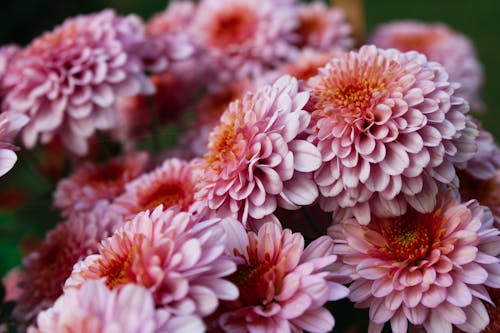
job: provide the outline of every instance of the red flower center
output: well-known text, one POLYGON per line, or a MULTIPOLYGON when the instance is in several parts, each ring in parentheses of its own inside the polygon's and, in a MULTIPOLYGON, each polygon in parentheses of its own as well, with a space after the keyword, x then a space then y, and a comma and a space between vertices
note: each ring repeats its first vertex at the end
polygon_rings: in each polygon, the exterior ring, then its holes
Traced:
POLYGON ((139 198, 139 203, 137 212, 143 211, 149 209, 150 211, 162 203, 164 209, 177 205, 178 205, 180 209, 184 211, 191 205, 194 200, 193 195, 194 191, 189 191, 188 187, 191 185, 186 182, 181 182, 177 180, 172 180, 161 183, 149 189, 149 192, 139 198))
POLYGON ((419 34, 409 34, 399 35, 395 36, 394 40, 394 44, 399 51, 405 52, 414 50, 425 54, 428 47, 436 41, 437 37, 432 34, 425 34, 421 33, 419 34))
POLYGON ((239 6, 219 13, 209 31, 209 43, 214 46, 223 48, 230 45, 241 44, 251 37, 255 32, 255 28, 257 24, 257 18, 255 13, 252 9, 245 6, 239 6))
POLYGON ((324 18, 324 17, 317 14, 311 14, 307 15, 302 15, 300 18, 299 24, 295 32, 299 38, 298 46, 302 48, 306 46, 308 40, 312 34, 316 33, 320 33, 327 27, 327 23, 324 18))

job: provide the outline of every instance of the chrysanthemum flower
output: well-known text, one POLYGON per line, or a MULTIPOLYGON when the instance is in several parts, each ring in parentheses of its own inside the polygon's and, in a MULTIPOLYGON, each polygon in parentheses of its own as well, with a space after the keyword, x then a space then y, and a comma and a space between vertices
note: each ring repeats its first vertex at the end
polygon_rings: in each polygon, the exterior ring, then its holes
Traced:
POLYGON ((218 312, 220 316, 218 323, 223 331, 230 332, 285 332, 306 330, 310 332, 330 332, 334 325, 334 319, 331 313, 322 306, 327 302, 347 297, 348 289, 333 280, 332 275, 326 267, 336 261, 336 257, 333 253, 333 241, 327 236, 319 237, 304 250, 304 240, 301 234, 292 232, 288 229, 283 230, 276 224, 270 223, 264 224, 257 233, 245 231, 241 224, 227 220, 222 223, 227 235, 226 253, 238 266, 237 271, 229 277, 238 286, 240 293, 239 298, 232 302, 224 302, 218 312))
POLYGON ((144 152, 133 152, 115 158, 104 164, 98 165, 91 162, 87 162, 80 167, 67 178, 60 181, 54 193, 54 206, 62 211, 62 216, 68 217, 72 212, 85 211, 89 211, 93 209, 97 202, 104 200, 111 202, 125 191, 125 185, 137 177, 145 171, 148 159, 148 154, 144 152))
POLYGON ((208 147, 209 151, 204 157, 197 196, 199 200, 207 201, 208 207, 216 211, 217 215, 223 217, 229 216, 236 217, 246 225, 248 218, 260 219, 272 214, 278 205, 288 209, 296 209, 300 206, 310 204, 316 200, 318 193, 317 188, 311 177, 311 172, 318 168, 321 161, 319 153, 313 145, 298 137, 308 125, 310 118, 308 113, 302 109, 308 99, 308 94, 304 92, 299 93, 297 80, 285 75, 270 86, 266 86, 255 92, 249 92, 240 100, 232 102, 222 116, 220 123, 210 135, 208 147))
POLYGON ((49 232, 38 250, 31 253, 23 259, 22 267, 23 269, 22 278, 19 284, 22 293, 17 300, 17 304, 14 313, 15 319, 25 323, 30 322, 40 311, 52 306, 53 302, 62 294, 64 283, 71 273, 74 264, 88 255, 97 252, 99 242, 106 237, 119 225, 120 221, 110 214, 104 203, 98 204, 93 212, 74 214, 68 221, 58 224, 54 230, 49 232))
POLYGON ((354 45, 354 40, 351 35, 352 29, 347 20, 344 12, 339 8, 327 6, 324 2, 319 1, 315 1, 307 4, 301 4, 298 9, 299 23, 294 31, 297 36, 297 40, 296 45, 301 48, 312 48, 318 50, 328 51, 333 50, 350 50, 354 45))
POLYGON ((483 129, 481 124, 476 119, 470 119, 475 123, 479 130, 479 133, 476 140, 477 146, 477 151, 473 158, 466 162, 457 164, 457 167, 467 173, 474 178, 481 180, 487 180, 495 177, 498 170, 500 170, 500 147, 498 147, 492 135, 487 130, 483 129))
POLYGON ((15 135, 30 119, 24 115, 11 112, 2 112, 0 115, 0 177, 6 174, 10 170, 11 170, 17 160, 17 155, 13 152, 19 148, 10 143, 15 135))
POLYGON ((369 42, 381 48, 395 48, 403 52, 414 50, 424 54, 431 61, 436 61, 443 65, 449 75, 449 82, 457 82, 461 84, 461 87, 456 94, 466 99, 471 105, 472 110, 480 111, 483 104, 479 95, 479 91, 480 87, 483 82, 483 71, 475 53, 474 47, 469 39, 465 36, 451 29, 442 23, 432 24, 414 21, 398 21, 385 24, 377 28, 369 39, 369 42))
POLYGON ((79 287, 87 280, 105 278, 108 288, 121 288, 130 283, 142 285, 152 292, 157 306, 167 308, 175 315, 197 314, 205 317, 217 309, 219 299, 228 300, 235 299, 238 294, 235 286, 223 278, 234 272, 235 266, 233 262, 223 257, 225 236, 222 229, 217 226, 221 219, 201 220, 186 212, 177 213, 172 210, 163 211, 163 207, 157 207, 152 213, 148 211, 138 214, 133 220, 126 223, 111 237, 100 243, 99 254, 89 256, 75 266, 70 277, 66 282, 65 289, 79 287))
POLYGON ((124 193, 115 200, 110 209, 123 216, 131 218, 141 211, 152 210, 161 204, 164 210, 171 209, 179 211, 195 213, 206 206, 194 199, 196 181, 198 177, 198 169, 195 167, 196 161, 189 162, 175 158, 169 158, 164 161, 162 165, 150 172, 142 175, 130 183, 126 184, 124 193))
POLYGON ((146 40, 143 24, 136 16, 120 17, 109 9, 99 13, 69 19, 60 26, 36 39, 13 59, 4 78, 6 94, 2 109, 28 114, 30 121, 22 132, 23 143, 29 148, 33 147, 39 138, 44 142, 49 142, 57 132, 61 135, 67 148, 76 154, 83 155, 87 149, 87 139, 94 133, 95 129, 110 129, 116 125, 116 115, 115 104, 117 96, 129 96, 141 93, 150 93, 152 89, 143 72, 143 62, 134 54, 146 40))
POLYGON ((296 51, 291 42, 294 29, 298 23, 294 5, 274 0, 202 0, 199 5, 192 27, 195 36, 203 48, 211 67, 213 67, 215 77, 222 81, 226 81, 234 77, 240 77, 249 75, 260 74, 265 67, 274 66, 284 59, 288 59, 296 51))
POLYGON ((36 325, 29 327, 28 333, 64 333, 68 332, 77 333, 111 332, 132 333, 190 332, 204 332, 204 325, 198 316, 188 316, 172 318, 171 314, 165 310, 156 309, 151 293, 141 286, 130 284, 119 290, 109 290, 103 281, 89 281, 80 289, 67 290, 56 302, 54 306, 38 315, 36 325))
POLYGON ((200 101, 197 105, 195 111, 195 118, 190 125, 186 132, 181 136, 180 140, 181 146, 190 151, 195 156, 202 156, 207 153, 207 146, 210 133, 219 122, 221 116, 231 102, 242 97, 246 92, 255 89, 256 85, 253 81, 246 79, 237 81, 233 81, 223 85, 218 85, 204 97, 200 101))
POLYGON ((332 226, 329 233, 336 242, 335 251, 342 263, 338 272, 351 276, 354 281, 350 286, 350 298, 360 308, 370 307, 370 332, 380 332, 385 322, 390 320, 393 333, 405 333, 409 322, 414 325, 422 325, 427 332, 452 332, 452 325, 465 332, 480 332, 488 323, 488 315, 482 300, 492 302, 484 285, 496 288, 500 286, 499 256, 500 252, 500 231, 493 227, 493 219, 488 209, 480 206, 476 200, 458 204, 453 194, 447 193, 440 197, 434 210, 426 215, 409 208, 405 215, 393 218, 374 218, 367 227, 362 225, 354 218, 332 226))
POLYGON ((153 72, 162 72, 169 68, 170 63, 181 60, 185 60, 194 54, 196 46, 190 33, 189 27, 196 11, 196 6, 192 1, 172 1, 164 12, 154 15, 146 25, 146 31, 149 38, 149 44, 143 55, 146 67, 153 72))
POLYGON ((311 93, 312 119, 308 129, 309 139, 320 149, 323 162, 314 178, 319 186, 321 196, 320 203, 325 211, 334 211, 339 218, 355 215, 360 223, 367 224, 371 216, 390 217, 404 214, 408 205, 421 212, 430 212, 434 207, 439 185, 456 182, 455 163, 467 161, 476 151, 475 138, 477 131, 473 123, 467 121, 468 104, 454 93, 454 85, 447 82, 447 75, 442 66, 434 62, 428 62, 424 56, 416 52, 402 53, 394 49, 388 50, 377 49, 373 46, 364 46, 357 52, 351 52, 334 59, 307 83, 311 93))

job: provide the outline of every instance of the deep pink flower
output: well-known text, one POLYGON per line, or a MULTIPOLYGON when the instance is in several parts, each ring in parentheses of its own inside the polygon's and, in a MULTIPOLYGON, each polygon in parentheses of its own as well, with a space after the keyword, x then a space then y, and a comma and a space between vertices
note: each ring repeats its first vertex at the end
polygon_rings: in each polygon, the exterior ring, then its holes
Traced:
POLYGON ((115 104, 117 97, 152 92, 152 87, 143 73, 143 62, 134 54, 146 41, 144 28, 140 20, 136 16, 119 17, 111 10, 106 10, 99 13, 69 19, 60 26, 36 39, 22 51, 11 61, 3 82, 7 93, 2 108, 28 115, 30 120, 22 132, 22 138, 26 147, 32 148, 40 137, 41 142, 51 141, 55 134, 60 134, 67 148, 76 154, 83 155, 87 150, 87 139, 98 129, 110 129, 116 125, 116 115, 115 104))
POLYGON ((333 253, 333 241, 327 236, 319 237, 304 250, 304 239, 300 233, 292 233, 290 229, 281 230, 278 224, 268 223, 263 225, 257 233, 245 231, 242 225, 226 219, 223 223, 227 236, 226 254, 238 265, 237 271, 229 277, 238 286, 240 293, 239 298, 232 302, 224 302, 218 312, 220 316, 218 322, 222 330, 228 332, 298 332, 304 330, 311 332, 330 332, 334 325, 334 319, 331 313, 322 306, 327 302, 347 297, 348 289, 334 281, 327 267, 336 261, 336 257, 333 253))
POLYGON ((88 255, 97 252, 99 242, 113 231, 121 221, 109 213, 106 204, 98 204, 93 212, 75 214, 68 220, 59 224, 49 232, 39 248, 24 258, 22 265, 23 271, 19 286, 22 292, 17 300, 17 304, 13 312, 16 319, 21 322, 26 323, 30 322, 40 311, 52 306, 53 302, 62 294, 64 283, 71 273, 74 264, 88 255))
POLYGON ((346 275, 350 275, 354 282, 350 285, 350 298, 359 307, 370 308, 370 332, 380 332, 385 322, 390 320, 393 333, 405 333, 409 322, 414 325, 422 325, 427 332, 452 332, 452 325, 466 332, 480 332, 488 323, 488 315, 482 300, 492 302, 484 285, 496 288, 500 287, 500 231, 493 226, 493 219, 488 209, 480 206, 476 200, 460 204, 450 192, 439 197, 435 210, 424 214, 410 208, 403 216, 392 218, 373 218, 368 226, 361 225, 353 218, 332 226, 329 232, 337 244, 334 249, 342 264, 337 271, 346 275))
POLYGON ((273 67, 281 61, 290 57, 296 52, 295 48, 291 43, 294 28, 298 24, 295 6, 287 2, 272 0, 203 0, 199 4, 192 26, 195 37, 201 45, 216 78, 223 81, 228 81, 234 78, 260 74, 267 67, 273 67))
POLYGON ((208 207, 216 211, 217 215, 223 217, 229 216, 236 217, 246 225, 248 218, 261 219, 272 214, 278 205, 288 209, 296 209, 314 202, 318 193, 317 188, 312 179, 311 172, 318 168, 321 162, 319 153, 313 145, 304 140, 298 138, 309 122, 309 114, 302 109, 308 99, 308 93, 304 92, 299 93, 297 80, 285 75, 270 86, 266 86, 255 92, 249 92, 240 100, 232 102, 221 117, 220 123, 210 135, 208 147, 209 151, 204 157, 197 195, 198 200, 207 201, 208 207))
POLYGON ((178 332, 204 332, 204 325, 198 316, 185 316, 173 317, 166 310, 156 309, 152 295, 144 288, 137 285, 129 284, 119 290, 109 290, 103 281, 89 281, 80 289, 67 290, 55 303, 53 307, 40 313, 37 318, 36 326, 32 326, 28 329, 28 333, 94 333, 98 332, 145 333, 178 332))
POLYGON ((54 206, 62 211, 62 215, 66 217, 73 212, 92 210, 97 203, 103 200, 111 202, 125 191, 125 185, 137 177, 146 170, 148 159, 148 154, 144 152, 132 152, 118 157, 117 157, 104 164, 98 165, 91 162, 86 162, 68 177, 59 182, 54 193, 54 206))
POLYGON ((439 62, 446 70, 449 75, 449 82, 457 82, 461 84, 461 88, 457 90, 456 94, 464 98, 470 103, 472 110, 480 111, 483 104, 479 95, 479 89, 484 80, 482 68, 476 56, 474 47, 470 40, 465 36, 458 32, 441 23, 431 24, 415 21, 398 21, 382 25, 377 28, 369 39, 369 42, 381 48, 395 48, 403 52, 414 50, 424 54, 431 61, 439 62))
POLYGON ((475 138, 477 131, 473 123, 467 121, 468 104, 461 98, 455 96, 454 85, 447 82, 447 75, 442 66, 434 62, 428 62, 424 56, 416 52, 402 53, 394 49, 388 50, 377 49, 373 46, 364 46, 357 52, 351 52, 334 59, 307 83, 311 93, 310 105, 312 109, 308 139, 316 145, 321 152, 323 163, 314 176, 321 193, 320 202, 323 209, 334 212, 339 219, 354 215, 360 223, 367 224, 371 216, 390 217, 404 214, 408 205, 422 212, 429 212, 434 208, 436 195, 440 185, 457 182, 454 163, 468 161, 476 151, 475 138))
POLYGON ((156 306, 168 309, 174 316, 194 314, 206 316, 212 313, 217 307, 219 300, 231 300, 236 298, 238 294, 236 287, 224 278, 234 272, 235 266, 233 262, 223 257, 225 236, 222 229, 218 226, 220 219, 203 220, 185 212, 177 213, 173 210, 164 211, 160 205, 152 213, 148 211, 138 214, 133 220, 126 223, 109 238, 104 240, 99 247, 99 254, 89 256, 75 266, 71 275, 65 285, 65 290, 81 286, 85 281, 104 278, 108 287, 120 289, 130 283, 140 284, 152 292, 156 306))
POLYGON ((298 25, 294 31, 298 37, 296 43, 299 48, 309 48, 326 51, 335 50, 350 50, 354 45, 354 40, 351 35, 352 29, 347 20, 345 14, 341 8, 331 7, 320 1, 315 1, 311 3, 299 5, 298 10, 299 21, 298 25))
POLYGON ((12 144, 11 143, 13 138, 17 133, 29 120, 25 115, 11 112, 2 112, 0 115, 0 177, 6 174, 10 170, 11 170, 17 160, 17 155, 13 152, 19 148, 12 144))
POLYGON ((189 162, 175 158, 169 158, 164 161, 162 165, 127 184, 124 193, 116 199, 110 208, 120 215, 130 218, 142 211, 154 209, 161 204, 164 210, 171 209, 178 211, 189 212, 194 213, 205 207, 205 204, 195 200, 195 186, 198 175, 198 169, 195 167, 196 161, 189 162))

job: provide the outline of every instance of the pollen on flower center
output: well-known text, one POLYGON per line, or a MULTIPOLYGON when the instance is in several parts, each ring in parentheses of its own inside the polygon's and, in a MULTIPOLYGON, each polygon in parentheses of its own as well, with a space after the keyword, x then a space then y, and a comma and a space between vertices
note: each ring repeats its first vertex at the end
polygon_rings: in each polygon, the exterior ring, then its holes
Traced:
POLYGON ((434 233, 428 218, 418 219, 410 219, 399 217, 384 225, 381 229, 381 233, 386 241, 386 245, 380 250, 385 256, 393 260, 406 261, 404 260, 416 261, 424 259, 428 254, 434 240, 434 233))
POLYGON ((183 209, 188 205, 189 198, 186 197, 186 192, 184 189, 183 184, 177 181, 173 181, 171 182, 158 184, 160 185, 152 189, 150 193, 140 198, 139 206, 142 207, 140 210, 153 209, 157 206, 161 204, 166 208, 171 206, 178 205, 183 209))
POLYGON ((219 171, 224 164, 236 162, 242 155, 244 142, 242 133, 239 133, 237 129, 233 123, 221 123, 217 130, 212 134, 208 148, 209 148, 209 152, 205 156, 205 160, 211 169, 219 171))
POLYGON ((315 117, 329 117, 346 122, 351 124, 360 119, 373 121, 376 117, 372 109, 389 93, 388 83, 396 76, 389 64, 384 59, 378 64, 360 64, 360 68, 344 68, 334 63, 329 69, 329 74, 323 77, 320 84, 316 86, 312 93, 315 103, 314 109, 324 111, 315 117))

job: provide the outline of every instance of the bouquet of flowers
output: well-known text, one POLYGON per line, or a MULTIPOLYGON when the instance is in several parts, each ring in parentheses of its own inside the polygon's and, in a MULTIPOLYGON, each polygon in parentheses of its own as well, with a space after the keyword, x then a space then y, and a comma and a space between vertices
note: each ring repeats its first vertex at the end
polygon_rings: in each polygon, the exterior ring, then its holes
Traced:
POLYGON ((0 174, 12 185, 4 195, 14 207, 16 195, 27 198, 30 215, 12 215, 11 224, 28 219, 47 233, 40 242, 25 238, 22 264, 5 275, 0 331, 55 332, 324 332, 499 332, 500 244, 500 148, 473 114, 486 111, 479 92, 484 77, 470 40, 445 25, 398 20, 381 26, 358 45, 344 10, 321 2, 302 3, 294 0, 178 0, 146 22, 134 15, 120 16, 110 9, 69 19, 25 46, 5 45, 0 48, 0 174), (45 195, 21 190, 34 177, 45 195), (10 175, 4 176, 16 163, 17 154, 23 156, 10 175))

